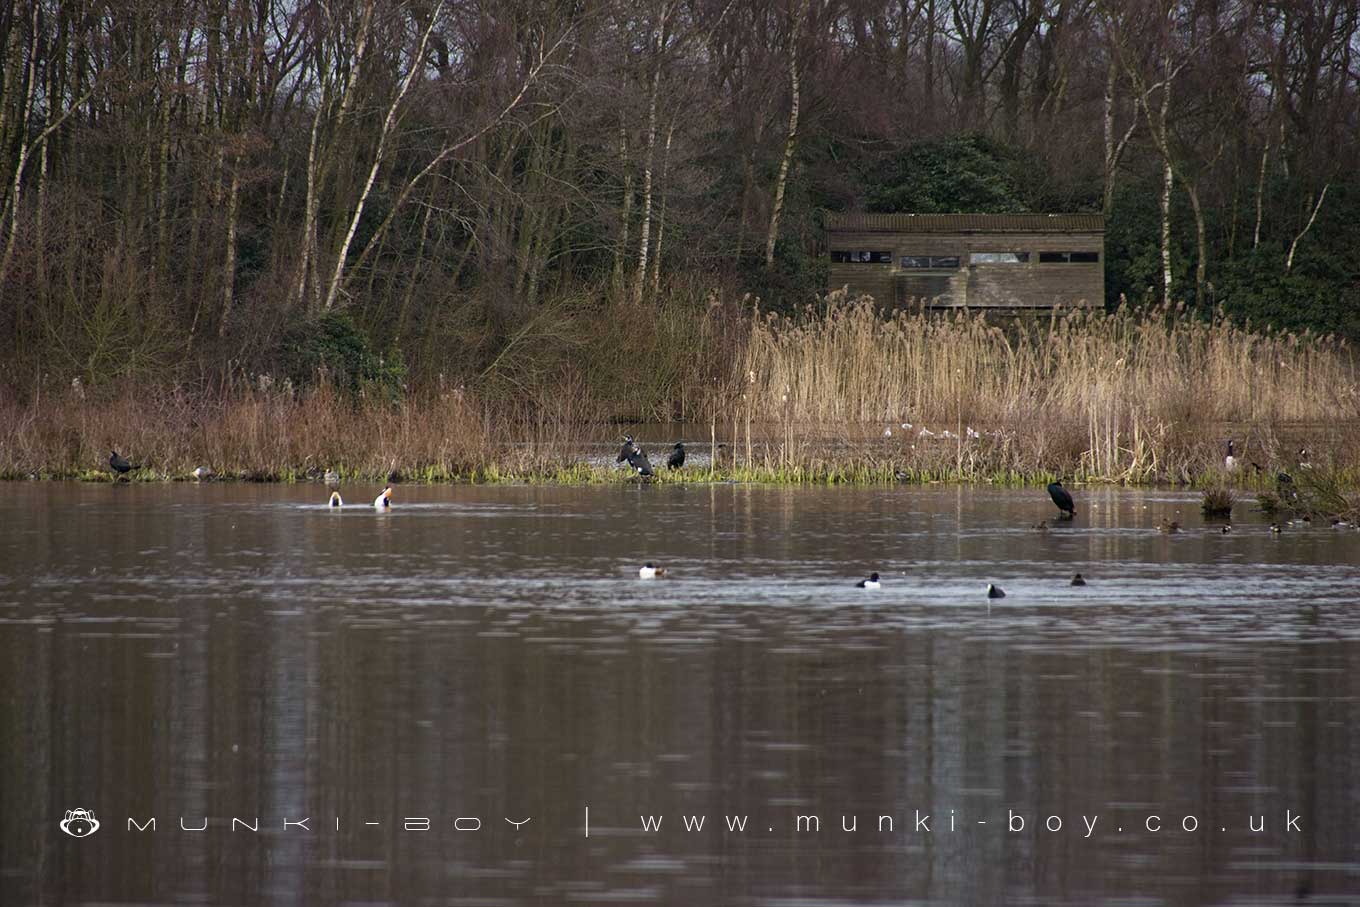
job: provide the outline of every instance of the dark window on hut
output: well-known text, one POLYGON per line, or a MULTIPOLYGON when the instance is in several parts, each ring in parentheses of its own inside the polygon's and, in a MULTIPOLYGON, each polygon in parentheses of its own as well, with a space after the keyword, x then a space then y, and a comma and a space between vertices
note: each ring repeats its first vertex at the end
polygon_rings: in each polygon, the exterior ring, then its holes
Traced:
POLYGON ((1040 263, 1099 263, 1099 253, 1095 251, 1073 251, 1071 252, 1040 252, 1040 263))
POLYGON ((831 259, 833 263, 860 263, 891 264, 893 254, 889 251, 867 251, 831 250, 831 259))
POLYGON ((1028 252, 975 252, 970 254, 970 264, 1014 264, 1027 263, 1030 257, 1028 252))
POLYGON ((926 269, 957 270, 960 265, 960 256, 901 256, 900 265, 903 269, 920 270, 926 269))

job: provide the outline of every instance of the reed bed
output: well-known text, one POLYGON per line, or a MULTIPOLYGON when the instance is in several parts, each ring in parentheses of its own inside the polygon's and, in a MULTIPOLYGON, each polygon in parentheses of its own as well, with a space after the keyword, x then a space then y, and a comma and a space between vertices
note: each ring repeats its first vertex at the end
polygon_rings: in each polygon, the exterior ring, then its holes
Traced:
POLYGON ((582 454, 587 445, 615 441, 631 421, 660 413, 683 419, 697 459, 690 469, 662 481, 891 482, 966 481, 1043 484, 1057 474, 1078 480, 1270 489, 1278 469, 1297 471, 1305 454, 1308 469, 1343 488, 1360 487, 1360 369, 1352 349, 1330 338, 1249 330, 1220 318, 1202 321, 1175 307, 1143 312, 1061 312, 1050 318, 999 325, 977 314, 880 313, 872 302, 833 294, 822 306, 791 318, 766 315, 713 295, 687 312, 675 307, 655 317, 655 338, 647 340, 645 312, 625 312, 606 323, 613 359, 573 362, 567 347, 547 353, 535 342, 531 369, 509 351, 491 376, 454 386, 445 382, 395 398, 344 394, 324 386, 304 392, 254 376, 211 396, 177 389, 121 391, 50 384, 25 398, 0 394, 0 477, 105 477, 111 447, 150 467, 141 478, 183 478, 203 466, 219 477, 264 480, 313 480, 332 467, 348 479, 588 482, 620 481, 627 472, 582 454), (1222 454, 1228 437, 1237 440, 1237 470, 1227 474, 1222 454), (710 465, 709 446, 726 445, 710 465))
POLYGON ((988 451, 994 467, 1035 473, 1044 466, 1121 481, 1189 480, 1222 456, 1212 452, 1233 432, 1263 464, 1288 462, 1284 437, 1300 431, 1344 455, 1340 435, 1353 435, 1360 416, 1360 374, 1353 351, 1340 341, 1316 336, 1252 331, 1220 317, 1203 322, 1175 306, 1144 312, 1071 311, 1002 327, 973 312, 944 317, 905 312, 882 316, 870 299, 852 300, 833 294, 824 309, 793 318, 770 316, 754 319, 744 362, 744 399, 752 420, 828 426, 851 424, 881 426, 921 442, 924 427, 935 445, 944 431, 959 437, 958 450, 988 451))

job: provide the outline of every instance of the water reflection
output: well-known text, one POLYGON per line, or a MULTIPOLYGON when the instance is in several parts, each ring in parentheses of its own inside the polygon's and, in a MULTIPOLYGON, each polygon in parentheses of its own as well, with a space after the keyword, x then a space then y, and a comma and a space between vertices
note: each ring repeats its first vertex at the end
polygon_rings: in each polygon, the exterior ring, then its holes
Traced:
POLYGON ((1275 535, 1242 504, 1231 536, 1200 524, 1194 497, 1166 492, 1081 491, 1082 520, 1032 532, 1053 510, 1044 493, 963 489, 777 489, 742 487, 400 488, 391 514, 363 506, 330 512, 316 487, 12 485, 0 506, 0 733, 0 903, 900 904, 905 903, 1275 903, 1360 889, 1354 814, 1360 745, 1355 672, 1360 616, 1354 606, 1360 533, 1318 528, 1275 535), (56 821, 74 807, 94 809, 104 826, 89 840, 63 836, 56 821), (668 565, 670 578, 640 583, 635 568, 646 559, 668 565), (853 587, 871 569, 884 575, 878 593, 853 587), (982 589, 994 580, 1009 593, 989 606, 982 589), (797 816, 819 816, 821 832, 797 831, 797 816), (1164 518, 1188 527, 1177 537, 1155 531, 1164 518), (661 816, 661 832, 643 832, 639 816, 661 816), (458 818, 480 820, 480 830, 456 831, 458 818), (155 832, 125 828, 155 816, 155 832))

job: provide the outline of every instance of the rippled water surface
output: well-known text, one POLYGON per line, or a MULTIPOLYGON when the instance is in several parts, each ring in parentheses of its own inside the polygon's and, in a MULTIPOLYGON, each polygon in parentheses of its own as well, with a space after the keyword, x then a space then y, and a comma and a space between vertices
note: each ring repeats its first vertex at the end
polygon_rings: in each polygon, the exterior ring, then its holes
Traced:
MULTIPOLYGON (((716 485, 563 488, 399 486, 388 514, 364 505, 329 511, 319 486, 8 484, 0 506, 0 904, 725 904, 800 907, 894 904, 1360 904, 1360 530, 1296 526, 1274 535, 1249 501, 1238 504, 1232 533, 1202 523, 1193 494, 1077 489, 1078 519, 1033 530, 1056 513, 1043 492, 953 488, 795 489, 716 485), (58 825, 72 809, 89 809, 101 825, 82 839, 58 825), (639 580, 644 560, 668 567, 665 579, 639 580), (884 578, 876 593, 853 585, 874 569, 884 578), (1172 518, 1186 529, 1170 536, 1155 527, 1172 518), (1007 592, 989 603, 989 581, 1007 592)), ((351 488, 353 501, 371 500, 378 488, 351 488)))

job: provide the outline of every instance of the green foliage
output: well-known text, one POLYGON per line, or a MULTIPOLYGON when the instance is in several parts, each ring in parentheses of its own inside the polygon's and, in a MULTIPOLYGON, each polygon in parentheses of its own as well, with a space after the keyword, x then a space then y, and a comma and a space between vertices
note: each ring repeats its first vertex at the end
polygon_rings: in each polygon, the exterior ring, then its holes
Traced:
POLYGON ((1032 174, 1026 173, 1036 166, 1023 153, 980 135, 966 134, 937 141, 908 146, 885 160, 866 174, 865 209, 874 212, 952 213, 1014 213, 1032 210, 1037 200, 1032 174))
POLYGON ((297 387, 327 382, 339 389, 355 393, 371 390, 395 397, 400 394, 407 368, 399 351, 384 355, 374 352, 369 338, 354 323, 348 315, 338 312, 331 312, 294 327, 283 338, 281 354, 284 371, 297 387))

